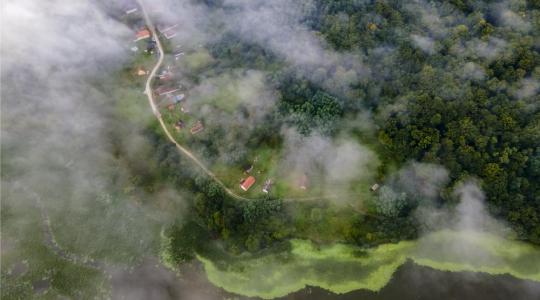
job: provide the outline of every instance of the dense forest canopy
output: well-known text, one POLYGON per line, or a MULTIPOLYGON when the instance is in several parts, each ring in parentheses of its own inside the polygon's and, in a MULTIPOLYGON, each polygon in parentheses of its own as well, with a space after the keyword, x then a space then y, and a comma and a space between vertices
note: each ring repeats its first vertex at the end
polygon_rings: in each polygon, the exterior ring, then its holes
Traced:
MULTIPOLYGON (((275 133, 284 122, 306 135, 316 132, 333 137, 346 130, 351 130, 350 117, 362 113, 373 117, 368 131, 363 124, 351 127, 379 150, 383 163, 379 175, 382 180, 391 180, 387 168, 392 165, 405 166, 412 161, 442 165, 448 172, 450 181, 436 198, 439 206, 454 206, 456 198, 449 189, 466 179, 477 178, 485 191, 489 212, 509 222, 520 238, 536 243, 540 242, 540 45, 540 3, 536 1, 516 1, 496 3, 476 1, 316 1, 300 8, 303 13, 299 21, 327 43, 327 48, 347 55, 336 64, 324 64, 298 67, 263 45, 230 30, 208 45, 215 62, 212 72, 233 68, 252 68, 266 71, 270 82, 279 93, 279 100, 274 111, 257 127, 251 140, 252 145, 275 142, 275 133)), ((223 237, 244 240, 241 244, 252 251, 285 237, 313 237, 309 233, 322 219, 337 218, 344 212, 328 212, 324 204, 291 204, 269 199, 238 206, 212 190, 211 184, 197 202, 197 209, 209 228, 223 237), (287 212, 295 211, 295 218, 282 210, 285 206, 287 212)), ((378 210, 383 213, 376 218, 356 216, 342 224, 335 224, 334 236, 363 246, 373 241, 384 241, 414 237, 419 226, 412 216, 423 196, 388 185, 379 192, 378 210)), ((235 6, 226 1, 205 3, 215 10, 234 10, 235 6)))

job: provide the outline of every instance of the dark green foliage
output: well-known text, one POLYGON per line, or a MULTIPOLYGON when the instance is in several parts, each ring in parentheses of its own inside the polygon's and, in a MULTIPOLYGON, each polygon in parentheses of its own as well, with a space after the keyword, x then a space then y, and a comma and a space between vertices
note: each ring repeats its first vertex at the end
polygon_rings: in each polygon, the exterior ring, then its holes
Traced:
POLYGON ((291 74, 283 76, 278 86, 281 92, 281 100, 279 110, 285 120, 297 128, 300 133, 307 135, 314 130, 330 135, 336 132, 338 121, 343 114, 343 110, 337 98, 325 92, 317 87, 306 79, 298 78, 291 74))
POLYGON ((194 254, 198 251, 200 252, 203 247, 204 243, 208 241, 209 237, 207 230, 192 220, 185 223, 178 226, 178 224, 169 229, 166 234, 170 239, 170 247, 175 250, 171 252, 173 261, 178 264, 190 260, 194 258, 194 254))
MULTIPOLYGON (((217 60, 213 75, 232 68, 245 68, 262 70, 268 74, 267 82, 278 91, 276 108, 255 129, 248 140, 247 148, 255 148, 261 145, 279 146, 282 140, 277 133, 285 122, 307 135, 317 131, 330 136, 340 133, 344 118, 367 109, 374 115, 383 161, 381 173, 412 160, 441 164, 448 170, 451 178, 450 187, 455 182, 471 176, 481 179, 491 213, 508 220, 521 238, 540 243, 540 112, 538 90, 531 95, 519 96, 518 90, 524 80, 540 80, 540 56, 537 42, 540 38, 538 1, 527 1, 512 8, 524 12, 523 17, 532 27, 528 30, 516 30, 500 22, 491 4, 480 1, 460 0, 434 2, 417 9, 408 1, 391 1, 317 0, 311 13, 302 19, 302 24, 319 33, 333 50, 358 54, 372 73, 349 86, 347 92, 337 92, 327 85, 312 81, 307 74, 311 71, 294 69, 269 49, 229 32, 210 46, 211 55, 217 60), (413 36, 421 36, 430 41, 428 47, 420 47, 413 36), (424 20, 423 13, 433 14, 438 23, 434 25, 424 20), (486 50, 498 51, 494 57, 489 56, 486 50), (474 45, 487 44, 483 50, 474 45)), ((281 203, 275 200, 262 200, 241 204, 226 197, 219 188, 204 178, 192 180, 185 168, 174 166, 166 176, 183 186, 189 186, 198 193, 193 204, 201 221, 213 237, 221 237, 230 251, 255 251, 290 237, 307 238, 326 241, 330 238, 364 245, 415 237, 417 226, 410 215, 419 199, 407 199, 406 206, 398 196, 396 206, 390 207, 386 218, 360 217, 354 213, 337 212, 323 205, 311 203, 281 203)), ((178 158, 166 151, 158 151, 162 164, 178 165, 178 158)), ((437 203, 443 205, 452 197, 443 197, 437 203)), ((207 145, 211 157, 213 145, 207 145)))

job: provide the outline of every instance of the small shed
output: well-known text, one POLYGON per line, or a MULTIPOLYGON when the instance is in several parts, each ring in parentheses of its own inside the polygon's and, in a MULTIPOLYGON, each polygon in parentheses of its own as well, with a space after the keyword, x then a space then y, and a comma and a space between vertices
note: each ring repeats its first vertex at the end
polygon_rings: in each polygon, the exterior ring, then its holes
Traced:
POLYGON ((148 74, 146 73, 149 73, 142 68, 138 68, 137 71, 137 75, 140 76, 144 76, 148 74))
POLYGON ((299 179, 298 181, 298 185, 300 189, 306 190, 307 188, 308 183, 308 179, 306 175, 307 174, 303 174, 299 179))
POLYGON ((177 131, 179 131, 185 127, 184 122, 181 120, 180 120, 176 122, 174 126, 177 131))
POLYGON ((265 181, 262 191, 265 193, 269 193, 270 187, 271 189, 272 181, 273 180, 269 179, 265 181))

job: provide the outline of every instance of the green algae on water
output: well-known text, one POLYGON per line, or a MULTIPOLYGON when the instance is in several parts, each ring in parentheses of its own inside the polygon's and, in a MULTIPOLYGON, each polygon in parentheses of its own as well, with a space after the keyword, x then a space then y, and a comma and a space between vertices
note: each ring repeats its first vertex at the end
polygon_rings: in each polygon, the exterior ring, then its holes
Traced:
POLYGON ((321 287, 336 293, 344 293, 359 289, 379 290, 387 284, 395 270, 406 261, 408 252, 414 244, 410 242, 403 242, 396 244, 388 244, 372 249, 367 250, 360 256, 361 249, 342 244, 337 244, 330 246, 316 247, 312 242, 301 240, 291 240, 292 250, 285 261, 279 254, 273 254, 257 258, 240 260, 233 265, 224 270, 219 269, 211 260, 198 256, 199 260, 203 262, 205 270, 210 281, 216 285, 230 292, 252 297, 273 298, 283 296, 303 288, 308 285, 321 287))
POLYGON ((409 259, 420 265, 446 271, 462 271, 483 272, 491 274, 508 274, 521 279, 540 281, 540 249, 528 244, 504 239, 491 234, 467 231, 439 231, 416 241, 404 241, 394 244, 386 244, 370 249, 364 250, 350 245, 340 244, 319 247, 307 240, 291 240, 291 253, 277 253, 255 258, 246 257, 220 268, 211 260, 199 255, 198 258, 203 264, 209 280, 214 284, 230 292, 251 297, 271 298, 280 297, 302 289, 308 285, 321 287, 335 293, 344 293, 360 289, 378 291, 388 283, 399 266, 409 259))

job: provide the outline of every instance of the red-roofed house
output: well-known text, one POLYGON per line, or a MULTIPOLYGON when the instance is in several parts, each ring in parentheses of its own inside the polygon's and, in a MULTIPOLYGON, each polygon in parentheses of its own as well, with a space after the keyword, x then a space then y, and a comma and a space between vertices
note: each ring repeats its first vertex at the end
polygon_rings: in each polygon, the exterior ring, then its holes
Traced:
POLYGON ((146 29, 142 29, 136 33, 136 37, 135 41, 137 41, 145 39, 150 38, 151 34, 150 31, 146 29))
POLYGON ((254 177, 253 176, 249 176, 249 177, 242 181, 240 185, 240 187, 242 190, 247 191, 255 182, 256 181, 254 177))

